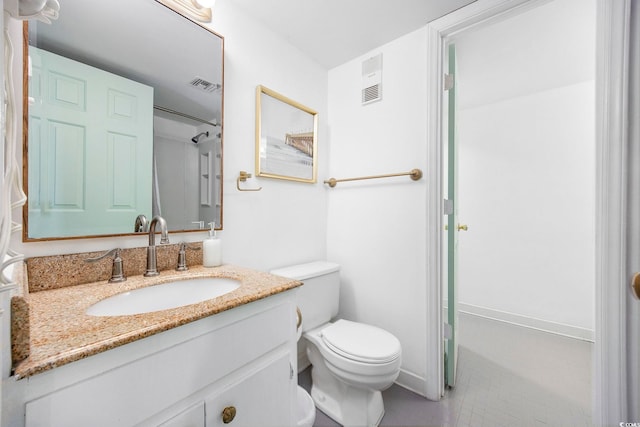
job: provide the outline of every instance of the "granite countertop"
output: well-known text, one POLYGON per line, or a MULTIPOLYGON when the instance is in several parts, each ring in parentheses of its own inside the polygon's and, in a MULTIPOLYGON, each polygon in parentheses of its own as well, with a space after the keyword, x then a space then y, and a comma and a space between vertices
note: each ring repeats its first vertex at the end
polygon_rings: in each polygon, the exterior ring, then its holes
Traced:
POLYGON ((125 282, 117 283, 103 281, 29 293, 23 297, 28 307, 28 320, 30 332, 28 357, 15 365, 14 373, 16 380, 40 373, 187 323, 300 286, 301 282, 238 266, 225 265, 214 268, 192 266, 185 272, 170 270, 162 271, 159 276, 148 278, 141 275, 129 277, 125 282), (85 315, 86 308, 106 298, 122 292, 177 280, 201 277, 220 277, 236 279, 242 283, 238 289, 210 300, 177 308, 143 314, 101 317, 85 315))

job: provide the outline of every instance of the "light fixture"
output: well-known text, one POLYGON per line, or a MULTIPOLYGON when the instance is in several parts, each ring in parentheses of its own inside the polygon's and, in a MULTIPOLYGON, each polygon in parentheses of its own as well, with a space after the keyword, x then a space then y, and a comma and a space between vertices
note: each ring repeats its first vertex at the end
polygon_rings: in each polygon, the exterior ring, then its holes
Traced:
POLYGON ((212 7, 215 0, 156 0, 159 2, 190 19, 194 21, 203 22, 211 22, 212 18, 212 12, 211 7, 206 5, 210 4, 212 7))
POLYGON ((44 22, 49 23, 53 20, 57 19, 60 6, 57 0, 6 0, 4 3, 4 9, 8 11, 10 15, 16 19, 23 20, 35 19, 44 22))
POLYGON ((215 0, 192 0, 195 5, 204 8, 208 8, 213 9, 213 8, 215 4, 215 0))

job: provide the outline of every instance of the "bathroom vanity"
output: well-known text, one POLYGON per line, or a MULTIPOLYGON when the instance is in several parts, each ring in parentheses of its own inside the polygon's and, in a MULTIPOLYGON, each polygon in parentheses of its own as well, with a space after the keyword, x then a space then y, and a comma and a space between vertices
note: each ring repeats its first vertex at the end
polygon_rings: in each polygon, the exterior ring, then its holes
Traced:
POLYGON ((131 277, 123 284, 100 282, 43 291, 23 296, 29 308, 30 345, 28 358, 16 364, 14 375, 3 382, 2 425, 19 426, 188 426, 247 425, 278 426, 295 425, 295 400, 297 384, 295 289, 301 282, 247 269, 225 265, 214 270, 196 266, 186 272, 164 271, 156 278, 131 277), (186 278, 211 276, 228 277, 241 281, 239 288, 214 299, 163 311, 122 316, 95 317, 86 314, 86 309, 98 300, 121 292, 123 287, 134 288, 186 278))

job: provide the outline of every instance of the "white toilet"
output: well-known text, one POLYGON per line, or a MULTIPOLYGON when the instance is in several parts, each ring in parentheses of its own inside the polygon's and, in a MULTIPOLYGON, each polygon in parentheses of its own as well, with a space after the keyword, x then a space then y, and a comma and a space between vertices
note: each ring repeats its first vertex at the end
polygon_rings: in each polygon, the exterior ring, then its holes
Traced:
POLYGON ((317 408, 343 426, 378 426, 384 413, 384 408, 381 391, 391 386, 399 374, 401 362, 401 348, 399 340, 389 332, 374 326, 340 319, 332 319, 337 315, 339 299, 339 264, 319 261, 272 270, 272 274, 303 281, 304 285, 298 289, 298 303, 303 319, 303 336, 308 343, 307 354, 312 365, 312 384, 311 395, 317 408))

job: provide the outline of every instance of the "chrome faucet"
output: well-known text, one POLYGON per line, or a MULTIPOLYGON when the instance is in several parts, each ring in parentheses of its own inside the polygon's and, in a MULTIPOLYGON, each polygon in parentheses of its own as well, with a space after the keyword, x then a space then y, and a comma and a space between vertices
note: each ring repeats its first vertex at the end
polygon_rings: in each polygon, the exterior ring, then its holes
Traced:
POLYGON ((134 224, 134 232, 138 233, 141 232, 148 232, 148 221, 145 215, 141 214, 136 217, 134 224))
POLYGON ((112 267, 112 273, 111 277, 107 282, 112 283, 122 282, 126 280, 126 278, 124 274, 123 261, 120 255, 121 248, 117 248, 106 252, 104 254, 94 257, 85 259, 86 262, 95 262, 100 260, 110 255, 114 255, 112 267))
POLYGON ((161 239, 160 244, 168 244, 169 242, 166 220, 158 215, 153 217, 153 218, 149 224, 149 245, 147 249, 147 264, 146 271, 144 274, 145 277, 157 276, 159 274, 157 270, 157 260, 155 238, 156 228, 156 224, 160 224, 161 239))

